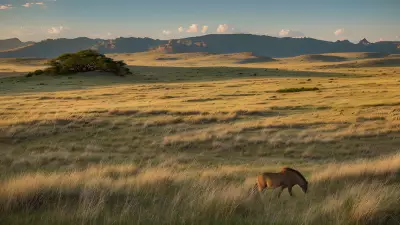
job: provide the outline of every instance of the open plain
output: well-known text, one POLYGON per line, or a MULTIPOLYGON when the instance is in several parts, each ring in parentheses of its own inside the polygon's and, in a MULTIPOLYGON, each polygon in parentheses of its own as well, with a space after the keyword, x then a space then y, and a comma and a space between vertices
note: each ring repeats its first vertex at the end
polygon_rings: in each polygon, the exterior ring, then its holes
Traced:
POLYGON ((278 58, 259 57, 251 53, 223 54, 192 53, 182 54, 165 54, 153 52, 130 54, 111 54, 112 58, 125 61, 134 74, 123 77, 94 72, 64 76, 41 76, 25 77, 26 72, 44 68, 45 59, 0 59, 0 224, 246 224, 400 224, 400 55, 368 53, 341 53, 278 58), (256 175, 266 171, 279 172, 285 165, 300 170, 310 182, 309 193, 303 194, 298 186, 294 188, 295 197, 290 197, 286 191, 278 200, 276 191, 267 191, 259 196, 249 198, 248 189, 254 185, 256 175))

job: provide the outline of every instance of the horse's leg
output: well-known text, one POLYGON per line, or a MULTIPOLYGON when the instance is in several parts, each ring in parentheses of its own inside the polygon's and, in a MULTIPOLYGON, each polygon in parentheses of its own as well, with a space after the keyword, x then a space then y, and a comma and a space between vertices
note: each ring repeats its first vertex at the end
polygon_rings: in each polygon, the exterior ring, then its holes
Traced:
POLYGON ((283 191, 286 187, 287 186, 281 186, 281 188, 279 192, 278 193, 278 197, 279 199, 283 191))
POLYGON ((292 187, 294 186, 288 186, 288 191, 291 197, 292 195, 293 197, 292 191, 292 187))

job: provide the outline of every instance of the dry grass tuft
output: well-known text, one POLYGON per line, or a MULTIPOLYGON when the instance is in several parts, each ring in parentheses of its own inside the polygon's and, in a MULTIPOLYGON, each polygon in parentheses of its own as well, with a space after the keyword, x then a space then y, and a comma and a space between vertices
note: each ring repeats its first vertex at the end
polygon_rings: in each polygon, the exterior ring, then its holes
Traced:
POLYGON ((374 177, 383 176, 386 178, 393 176, 395 179, 400 170, 400 154, 398 154, 393 156, 373 161, 374 162, 366 161, 366 160, 356 163, 351 163, 335 164, 327 165, 325 169, 321 171, 316 172, 312 175, 310 179, 315 182, 320 182, 326 180, 331 180, 342 179, 346 178, 353 179, 358 177, 362 177, 365 179, 369 178, 373 179, 374 177))

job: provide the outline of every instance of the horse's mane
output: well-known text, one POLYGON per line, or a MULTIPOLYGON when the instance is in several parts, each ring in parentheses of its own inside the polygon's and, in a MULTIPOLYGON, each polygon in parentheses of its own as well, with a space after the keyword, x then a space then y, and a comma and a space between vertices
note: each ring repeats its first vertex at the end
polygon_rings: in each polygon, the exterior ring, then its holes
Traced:
POLYGON ((296 174, 302 179, 303 179, 303 181, 307 182, 307 181, 302 174, 298 171, 294 169, 288 167, 284 167, 282 171, 290 171, 296 174))

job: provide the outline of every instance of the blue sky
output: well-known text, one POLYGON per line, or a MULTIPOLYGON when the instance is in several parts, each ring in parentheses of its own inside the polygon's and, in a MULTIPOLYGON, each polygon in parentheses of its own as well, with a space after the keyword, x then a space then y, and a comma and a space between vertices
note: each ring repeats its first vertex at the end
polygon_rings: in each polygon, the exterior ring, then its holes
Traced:
POLYGON ((123 36, 148 37, 162 39, 166 39, 200 35, 214 33, 249 33, 274 36, 286 36, 299 37, 304 36, 333 41, 340 39, 348 39, 354 42, 364 37, 373 42, 381 40, 400 40, 400 0, 278 0, 161 0, 41 0, 0 0, 0 39, 17 37, 24 41, 32 40, 36 41, 48 38, 72 37, 86 36, 94 38, 112 38, 123 36))

